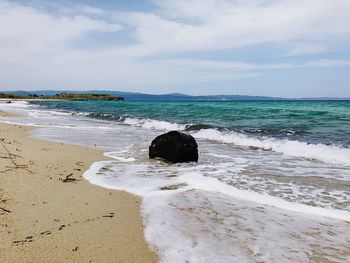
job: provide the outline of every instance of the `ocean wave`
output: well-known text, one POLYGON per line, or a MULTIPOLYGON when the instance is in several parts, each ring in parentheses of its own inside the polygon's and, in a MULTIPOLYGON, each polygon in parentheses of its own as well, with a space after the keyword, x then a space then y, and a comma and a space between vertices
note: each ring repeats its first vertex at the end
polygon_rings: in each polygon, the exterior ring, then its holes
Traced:
MULTIPOLYGON (((257 134, 249 136, 242 132, 230 130, 205 124, 195 124, 191 123, 183 124, 173 122, 144 118, 122 117, 118 115, 104 114, 99 113, 97 114, 88 114, 86 116, 96 118, 97 117, 101 118, 114 119, 123 124, 151 130, 168 131, 175 130, 186 131, 192 134, 196 139, 205 139, 223 143, 232 144, 245 147, 254 147, 262 149, 269 150, 289 156, 312 159, 328 163, 350 166, 350 148, 344 148, 336 145, 314 144, 296 140, 268 137, 262 137, 263 133, 259 130, 257 134)), ((39 114, 47 114, 51 116, 62 116, 72 114, 69 112, 55 111, 51 110, 43 111, 39 109, 31 110, 26 112, 35 117, 39 114)), ((3 104, 3 108, 25 108, 31 105, 24 101, 10 104, 3 104)), ((77 112, 78 116, 85 116, 84 112, 77 112)), ((37 123, 31 123, 31 125, 38 126, 45 126, 37 123)), ((286 130, 285 132, 293 134, 294 130, 286 130)))
POLYGON ((255 147, 257 148, 274 151, 289 156, 307 158, 329 163, 350 166, 350 149, 333 145, 315 144, 309 144, 305 142, 298 141, 294 141, 286 139, 263 138, 249 137, 243 134, 235 132, 223 132, 213 129, 203 129, 192 134, 196 139, 206 139, 224 143, 233 144, 239 146, 255 147))
POLYGON ((150 119, 127 118, 125 118, 123 122, 124 124, 145 128, 145 129, 162 130, 168 131, 175 130, 185 130, 188 126, 189 125, 169 122, 165 121, 161 121, 150 119))
POLYGON ((93 113, 79 112, 79 115, 77 116, 84 116, 97 119, 110 120, 115 120, 120 121, 124 119, 120 116, 116 114, 104 113, 93 113))
POLYGON ((187 126, 185 130, 188 131, 198 131, 202 129, 211 129, 215 128, 217 129, 221 129, 223 128, 207 124, 191 124, 187 125, 187 126))
POLYGON ((30 107, 30 104, 26 101, 12 101, 12 103, 0 103, 0 109, 4 110, 13 111, 20 110, 24 110, 30 107))
POLYGON ((283 139, 278 139, 270 137, 258 137, 248 136, 242 133, 225 129, 213 128, 215 126, 200 124, 182 124, 164 121, 149 119, 125 118, 122 122, 125 124, 133 126, 141 127, 145 129, 169 131, 173 130, 186 131, 190 132, 196 139, 206 139, 229 144, 233 144, 239 146, 254 147, 266 150, 270 150, 276 152, 289 156, 312 159, 332 164, 338 164, 348 166, 350 166, 350 149, 334 145, 316 144, 312 144, 305 142, 295 140, 283 139))
POLYGON ((248 129, 246 128, 239 128, 222 126, 205 123, 189 123, 181 124, 176 122, 172 122, 164 120, 159 120, 148 118, 140 118, 136 116, 129 116, 121 115, 114 113, 95 113, 80 112, 76 113, 72 113, 72 115, 83 116, 91 118, 107 120, 118 121, 128 125, 131 125, 146 128, 144 129, 163 130, 182 130, 190 132, 198 131, 204 129, 215 129, 221 131, 229 130, 232 131, 241 132, 254 135, 261 135, 284 136, 299 135, 303 134, 303 131, 291 128, 287 129, 281 129, 253 128, 248 129))

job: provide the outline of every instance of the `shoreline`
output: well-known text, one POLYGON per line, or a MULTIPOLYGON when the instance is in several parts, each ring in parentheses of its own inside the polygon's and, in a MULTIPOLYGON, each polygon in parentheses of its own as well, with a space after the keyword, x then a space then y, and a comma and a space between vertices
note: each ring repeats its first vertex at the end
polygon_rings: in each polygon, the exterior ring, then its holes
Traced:
MULTIPOLYGON (((193 258, 199 261, 234 261, 238 258, 244 261, 275 261, 302 262, 310 260, 323 261, 346 261, 349 257, 349 240, 344 235, 349 229, 349 193, 346 187, 349 183, 350 170, 346 169, 350 154, 348 150, 337 146, 312 144, 275 137, 265 138, 204 128, 202 132, 191 132, 201 144, 201 158, 198 165, 186 164, 172 165, 147 159, 149 141, 162 131, 172 128, 172 123, 165 121, 146 118, 151 123, 135 118, 120 123, 112 121, 86 117, 78 105, 72 107, 72 111, 61 113, 61 107, 39 107, 19 103, 8 107, 4 104, 1 109, 21 115, 25 118, 1 118, 4 122, 20 125, 25 124, 42 127, 30 133, 37 138, 72 145, 85 145, 93 150, 102 149, 113 161, 98 162, 91 166, 85 178, 98 186, 109 189, 120 189, 143 197, 141 210, 144 226, 144 237, 162 261, 186 261, 193 258), (82 112, 83 116, 74 116, 76 112, 82 112), (276 170, 277 162, 281 167, 276 170)), ((106 211, 99 222, 114 217, 113 211, 106 211)), ((33 235, 15 241, 22 243, 32 242, 33 235)), ((58 176, 58 180, 65 178, 73 172, 68 170, 58 176)), ((70 163, 67 167, 80 169, 78 163, 70 163)), ((64 199, 64 203, 70 206, 75 200, 64 199)), ((57 230, 61 231, 68 227, 57 224, 57 230)), ((136 262, 140 261, 127 258, 121 262, 136 262)), ((70 220, 70 224, 87 223, 70 220)), ((77 246, 70 249, 76 252, 81 248, 77 246)), ((79 181, 60 184, 79 184, 79 181)), ((85 243, 90 237, 79 240, 85 243)), ((40 235, 52 234, 44 231, 40 235)), ((70 259, 62 262, 78 261, 70 259)), ((92 247, 99 246, 98 241, 92 247)), ((140 262, 149 262, 144 258, 140 262)), ((77 178, 74 172, 72 178, 77 178)), ((81 206, 87 205, 81 201, 81 206)))
MULTIPOLYGON (((0 226, 0 254, 1 262, 157 262, 157 255, 151 251, 144 239, 142 220, 140 214, 141 198, 123 191, 109 190, 89 183, 81 176, 94 162, 108 159, 101 151, 85 147, 53 142, 30 138, 27 134, 32 128, 25 126, 6 124, 0 122, 0 226), (64 182, 66 177, 73 180, 64 182)), ((0 111, 0 116, 15 116, 0 111)))

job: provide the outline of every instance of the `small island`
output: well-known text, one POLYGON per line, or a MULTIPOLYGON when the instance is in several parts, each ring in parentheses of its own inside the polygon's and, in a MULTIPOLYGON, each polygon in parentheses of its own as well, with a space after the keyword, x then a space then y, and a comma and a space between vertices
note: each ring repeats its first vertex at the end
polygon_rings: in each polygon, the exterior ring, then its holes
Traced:
POLYGON ((13 94, 5 93, 0 93, 0 99, 40 99, 61 100, 82 101, 100 100, 103 101, 119 101, 124 100, 124 98, 120 96, 116 96, 109 94, 102 94, 82 93, 83 94, 75 93, 60 93, 53 96, 47 96, 35 94, 30 94, 27 96, 22 96, 13 94))

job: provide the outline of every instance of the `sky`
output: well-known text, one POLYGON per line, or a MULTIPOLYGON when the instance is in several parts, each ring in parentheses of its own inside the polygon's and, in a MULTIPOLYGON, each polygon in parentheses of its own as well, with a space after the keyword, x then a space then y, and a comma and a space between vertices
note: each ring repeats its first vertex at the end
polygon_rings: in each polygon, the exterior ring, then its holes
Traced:
POLYGON ((350 0, 122 0, 59 0, 55 1, 33 0, 0 0, 0 90, 71 89, 76 90, 116 90, 159 94, 176 92, 194 95, 222 94, 260 95, 284 97, 350 97, 350 0))

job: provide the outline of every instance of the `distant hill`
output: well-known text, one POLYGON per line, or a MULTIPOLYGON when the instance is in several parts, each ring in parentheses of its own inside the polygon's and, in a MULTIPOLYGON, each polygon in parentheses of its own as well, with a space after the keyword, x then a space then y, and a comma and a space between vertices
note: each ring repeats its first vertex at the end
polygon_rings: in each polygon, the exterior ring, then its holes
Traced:
POLYGON ((92 93, 57 93, 53 95, 33 92, 34 93, 18 92, 5 92, 1 93, 0 91, 0 98, 5 99, 49 99, 60 100, 85 101, 92 100, 117 101, 124 100, 124 98, 120 96, 115 96, 110 94, 92 93))
POLYGON ((262 96, 255 96, 233 95, 220 95, 198 96, 194 96, 178 93, 160 94, 160 95, 119 91, 103 90, 76 91, 73 90, 35 90, 31 91, 0 91, 6 93, 10 93, 19 96, 28 96, 31 94, 36 94, 40 96, 53 96, 59 93, 91 94, 110 94, 116 96, 122 96, 125 100, 134 101, 215 101, 238 100, 283 100, 283 98, 270 97, 262 96))
POLYGON ((150 94, 129 92, 120 91, 104 90, 90 90, 86 91, 64 90, 35 90, 33 91, 0 91, 4 93, 9 93, 21 96, 27 96, 30 94, 37 94, 40 96, 53 96, 59 93, 91 94, 110 94, 114 96, 120 96, 129 101, 263 101, 267 100, 269 101, 292 100, 350 100, 350 98, 302 98, 288 99, 279 97, 259 96, 235 95, 217 95, 197 96, 193 96, 180 93, 159 94, 159 95, 154 94, 150 94))

